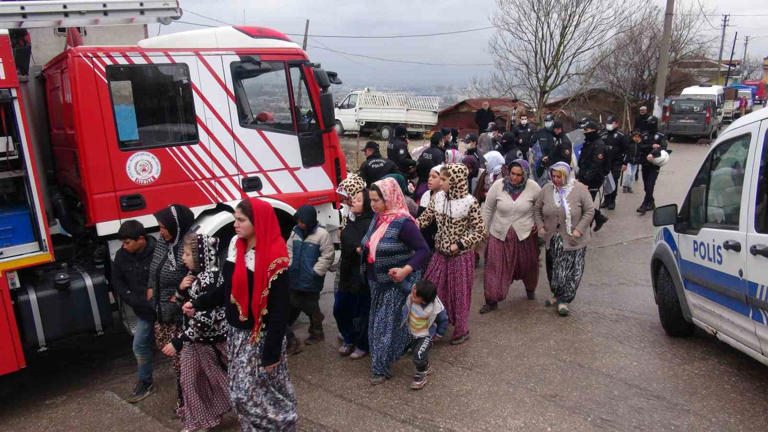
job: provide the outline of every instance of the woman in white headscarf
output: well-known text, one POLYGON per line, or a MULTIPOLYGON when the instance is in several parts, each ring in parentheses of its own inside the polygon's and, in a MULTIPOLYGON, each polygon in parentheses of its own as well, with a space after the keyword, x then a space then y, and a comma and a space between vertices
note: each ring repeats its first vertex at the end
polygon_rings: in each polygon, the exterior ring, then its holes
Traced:
POLYGON ((487 194, 494 182, 503 177, 502 176, 502 171, 505 161, 504 157, 499 151, 491 151, 484 154, 485 162, 485 171, 479 176, 474 194, 475 197, 479 203, 484 203, 487 194))

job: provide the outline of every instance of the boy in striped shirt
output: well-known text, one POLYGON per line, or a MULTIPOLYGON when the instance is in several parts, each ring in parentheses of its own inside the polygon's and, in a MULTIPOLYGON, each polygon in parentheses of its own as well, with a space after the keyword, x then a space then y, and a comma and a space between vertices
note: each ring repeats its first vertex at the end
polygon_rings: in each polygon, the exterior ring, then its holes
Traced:
POLYGON ((432 371, 429 365, 428 354, 433 342, 442 338, 447 328, 448 322, 447 312, 437 295, 436 285, 427 280, 422 280, 414 284, 405 305, 408 326, 414 340, 412 344, 413 360, 416 371, 413 382, 410 387, 414 390, 419 390, 426 385, 427 377, 432 371))

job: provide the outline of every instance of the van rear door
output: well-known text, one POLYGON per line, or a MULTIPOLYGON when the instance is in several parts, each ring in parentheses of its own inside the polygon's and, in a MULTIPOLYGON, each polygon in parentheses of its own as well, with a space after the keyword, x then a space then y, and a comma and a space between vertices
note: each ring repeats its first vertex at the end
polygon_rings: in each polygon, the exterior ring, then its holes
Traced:
POLYGON ((686 221, 679 237, 680 270, 693 318, 696 323, 710 329, 726 342, 760 352, 760 345, 757 339, 746 297, 746 223, 749 198, 749 177, 745 177, 751 145, 758 133, 756 125, 731 130, 706 158, 695 179, 680 215, 686 221))
POLYGON ((686 135, 705 134, 708 124, 708 119, 711 121, 712 110, 710 102, 704 99, 678 99, 670 101, 670 113, 668 125, 668 133, 686 135))
POLYGON ((768 355, 768 120, 763 120, 759 135, 757 149, 752 167, 752 183, 750 193, 751 202, 747 222, 746 266, 747 270, 747 301, 750 308, 750 314, 756 326, 756 333, 761 346, 763 355, 768 355))

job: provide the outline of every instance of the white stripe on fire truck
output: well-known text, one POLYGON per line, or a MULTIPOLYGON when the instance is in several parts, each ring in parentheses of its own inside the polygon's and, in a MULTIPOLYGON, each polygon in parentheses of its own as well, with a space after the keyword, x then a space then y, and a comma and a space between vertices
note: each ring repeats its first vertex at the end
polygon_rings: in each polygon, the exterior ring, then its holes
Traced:
MULTIPOLYGON (((200 182, 192 180, 193 182, 203 193, 210 202, 214 203, 218 201, 215 196, 204 182, 200 181, 200 182)), ((172 147, 169 147, 165 149, 169 154, 176 162, 187 175, 191 179, 193 178, 192 174, 188 171, 184 164, 175 154, 172 147)))
POLYGON ((193 163, 195 168, 200 170, 204 176, 216 180, 216 185, 228 192, 224 195, 231 199, 236 199, 239 194, 236 183, 233 193, 231 186, 231 179, 225 176, 228 174, 219 168, 217 173, 210 165, 206 163, 202 155, 206 151, 201 144, 193 146, 188 146, 180 147, 187 154, 187 159, 193 163))

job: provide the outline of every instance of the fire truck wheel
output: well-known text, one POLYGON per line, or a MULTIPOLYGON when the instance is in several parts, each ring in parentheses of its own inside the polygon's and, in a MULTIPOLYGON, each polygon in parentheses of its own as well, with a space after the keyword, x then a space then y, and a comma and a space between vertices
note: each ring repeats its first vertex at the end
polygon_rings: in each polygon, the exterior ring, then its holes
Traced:
POLYGON ((341 122, 342 121, 336 120, 334 127, 334 128, 336 132, 339 137, 343 136, 344 132, 344 128, 341 122))
POLYGON ((387 141, 391 138, 393 131, 392 127, 387 125, 383 126, 379 129, 379 135, 383 140, 387 140, 387 141))

